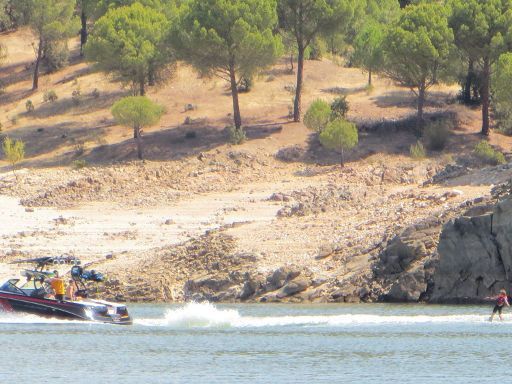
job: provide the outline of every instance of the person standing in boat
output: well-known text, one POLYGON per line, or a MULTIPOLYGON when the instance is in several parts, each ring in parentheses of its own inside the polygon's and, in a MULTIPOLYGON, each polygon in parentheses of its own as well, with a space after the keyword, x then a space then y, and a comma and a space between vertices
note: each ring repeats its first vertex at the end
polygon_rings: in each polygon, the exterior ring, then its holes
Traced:
POLYGON ((492 322, 494 317, 497 312, 500 320, 503 320, 502 313, 503 308, 506 304, 506 306, 510 306, 507 295, 505 289, 501 289, 499 295, 490 299, 496 299, 496 303, 491 316, 489 320, 492 322))
POLYGON ((53 273, 54 277, 49 280, 50 285, 54 291, 55 297, 58 301, 62 301, 64 300, 65 290, 65 284, 63 279, 59 276, 59 273, 56 269, 53 273))
POLYGON ((66 296, 65 294, 66 299, 73 301, 75 301, 77 298, 76 294, 78 289, 76 282, 72 279, 71 278, 68 282, 68 285, 66 289, 66 296))

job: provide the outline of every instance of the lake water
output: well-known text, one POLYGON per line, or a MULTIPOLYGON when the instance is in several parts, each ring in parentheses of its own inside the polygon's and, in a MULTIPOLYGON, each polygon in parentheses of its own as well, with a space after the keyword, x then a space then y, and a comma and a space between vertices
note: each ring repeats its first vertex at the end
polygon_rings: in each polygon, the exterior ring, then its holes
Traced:
POLYGON ((512 352, 512 315, 505 312, 505 321, 487 322, 491 306, 441 306, 376 304, 362 305, 236 305, 187 304, 179 306, 163 305, 129 305, 134 320, 134 326, 121 326, 41 319, 33 316, 14 316, 10 314, 0 314, 0 335, 4 359, 0 367, 0 382, 93 384, 98 383, 299 383, 473 383, 510 382, 510 356, 512 352))

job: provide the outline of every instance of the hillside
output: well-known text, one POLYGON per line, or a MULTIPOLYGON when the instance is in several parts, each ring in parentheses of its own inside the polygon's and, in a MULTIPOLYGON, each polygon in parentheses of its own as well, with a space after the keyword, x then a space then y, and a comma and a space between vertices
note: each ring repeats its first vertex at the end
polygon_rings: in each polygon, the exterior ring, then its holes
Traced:
MULTIPOLYGON (((9 62, 0 69, 0 79, 6 87, 0 96, 2 135, 22 139, 26 145, 26 158, 14 176, 6 162, 0 162, 0 214, 5 224, 0 226, 0 259, 6 263, 20 257, 70 253, 108 273, 107 291, 118 299, 171 301, 184 299, 330 301, 375 300, 394 284, 393 280, 375 284, 374 265, 396 235, 427 220, 439 219, 436 225, 489 197, 491 186, 507 180, 512 175, 509 167, 484 168, 472 155, 473 146, 480 140, 480 111, 456 104, 457 86, 437 86, 430 92, 426 112, 451 117, 456 124, 445 149, 419 161, 409 157, 409 146, 417 141, 409 122, 416 111, 413 93, 377 76, 372 92, 366 90, 366 75, 356 68, 346 68, 326 58, 305 63, 304 108, 317 98, 329 100, 346 94, 350 104, 349 119, 357 122, 361 128, 358 148, 348 154, 347 166, 340 168, 338 154, 323 149, 312 132, 288 119, 295 79, 285 59, 257 77, 253 90, 240 96, 242 116, 248 140, 240 146, 229 145, 225 126, 231 122, 232 100, 223 80, 200 78, 192 69, 181 63, 166 85, 149 89, 149 97, 167 108, 159 126, 144 131, 146 161, 137 161, 131 130, 116 125, 109 110, 113 103, 130 91, 105 77, 79 58, 77 41, 71 41, 72 55, 70 65, 59 72, 42 75, 38 92, 31 92, 32 36, 26 30, 0 35, 9 52, 9 62), (43 102, 45 92, 52 90, 59 96, 57 102, 43 102), (27 113, 25 103, 31 99, 36 109, 27 113), (73 101, 72 92, 80 90, 79 100, 73 101), (86 167, 77 169, 77 160, 86 167)), ((510 157, 512 138, 493 132, 489 141, 510 157)), ((0 275, 4 278, 14 272, 4 263, 0 275)), ((435 250, 439 233, 430 235, 435 250)))

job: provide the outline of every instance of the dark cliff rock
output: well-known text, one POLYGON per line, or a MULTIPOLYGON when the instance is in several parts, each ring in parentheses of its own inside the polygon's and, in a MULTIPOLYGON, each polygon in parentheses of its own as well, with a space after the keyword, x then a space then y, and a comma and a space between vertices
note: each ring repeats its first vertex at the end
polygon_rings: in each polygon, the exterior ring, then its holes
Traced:
MULTIPOLYGON (((454 218, 459 217, 455 222, 463 222, 469 219, 465 216, 476 217, 492 211, 493 207, 488 200, 479 198, 474 201, 468 201, 456 209, 445 212, 441 217, 431 217, 409 227, 386 243, 379 255, 373 267, 374 278, 373 285, 373 290, 379 301, 402 302, 435 301, 444 301, 436 295, 441 292, 437 287, 440 282, 438 274, 443 275, 443 267, 448 271, 455 267, 445 260, 440 267, 440 248, 444 253, 451 253, 451 250, 437 246, 444 232, 454 218)), ((475 233, 479 232, 483 228, 475 228, 475 233)), ((454 276, 449 276, 448 280, 454 276)))
POLYGON ((439 263, 434 274, 434 288, 430 302, 478 302, 488 296, 496 294, 502 287, 509 291, 512 287, 512 198, 509 197, 497 204, 491 212, 483 215, 468 217, 460 217, 446 224, 441 235, 438 249, 439 255, 439 263))

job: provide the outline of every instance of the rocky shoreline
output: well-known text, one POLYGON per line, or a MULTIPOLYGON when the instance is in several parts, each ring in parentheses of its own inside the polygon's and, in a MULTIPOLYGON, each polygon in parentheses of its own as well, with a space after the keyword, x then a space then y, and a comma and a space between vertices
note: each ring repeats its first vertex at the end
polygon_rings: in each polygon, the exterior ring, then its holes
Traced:
POLYGON ((301 168, 264 155, 227 149, 226 152, 207 153, 178 165, 146 162, 76 170, 20 172, 20 184, 8 173, 0 177, 0 194, 11 195, 12 209, 4 214, 15 226, 1 235, 3 242, 0 257, 4 262, 45 254, 70 253, 82 258, 107 276, 106 284, 91 288, 93 293, 118 301, 153 302, 182 302, 186 301, 328 303, 363 302, 478 302, 500 288, 510 289, 512 211, 506 183, 496 188, 492 197, 488 185, 510 179, 512 165, 473 170, 438 163, 422 164, 409 161, 388 164, 369 162, 356 164, 341 171, 337 168, 321 166, 301 168), (487 184, 473 183, 484 177, 487 184), (13 204, 17 197, 22 205, 13 204))

